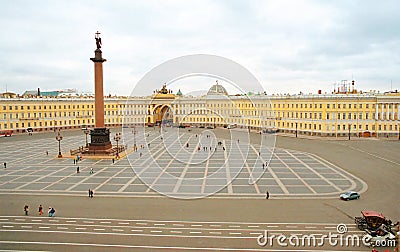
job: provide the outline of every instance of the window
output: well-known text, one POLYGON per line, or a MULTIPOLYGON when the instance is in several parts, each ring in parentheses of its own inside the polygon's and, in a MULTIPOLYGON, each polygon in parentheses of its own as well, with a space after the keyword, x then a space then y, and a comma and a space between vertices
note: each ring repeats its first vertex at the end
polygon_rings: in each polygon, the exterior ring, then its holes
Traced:
POLYGON ((330 108, 330 104, 328 102, 327 107, 328 110, 330 108))

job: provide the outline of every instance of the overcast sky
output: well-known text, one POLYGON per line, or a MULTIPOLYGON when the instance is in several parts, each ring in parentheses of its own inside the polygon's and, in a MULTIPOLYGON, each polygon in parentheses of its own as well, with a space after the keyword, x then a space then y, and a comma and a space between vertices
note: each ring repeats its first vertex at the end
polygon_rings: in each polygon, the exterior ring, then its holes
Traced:
MULTIPOLYGON (((136 84, 151 69, 168 60, 189 54, 210 54, 225 57, 238 63, 249 70, 260 82, 267 93, 316 93, 319 89, 330 93, 333 89, 333 83, 354 78, 358 89, 365 91, 373 90, 390 91, 392 81, 393 89, 400 89, 400 2, 396 0, 390 1, 321 1, 231 1, 207 0, 157 1, 146 0, 108 1, 37 1, 0 0, 0 89, 21 93, 26 90, 51 90, 75 88, 83 92, 94 92, 93 63, 88 59, 94 55, 95 43, 94 34, 98 29, 101 33, 103 57, 108 60, 104 64, 104 85, 105 93, 124 95, 131 92, 136 84)), ((199 89, 199 85, 189 79, 181 86, 183 94, 199 89)), ((215 80, 211 79, 203 84, 205 89, 214 84, 215 80)))

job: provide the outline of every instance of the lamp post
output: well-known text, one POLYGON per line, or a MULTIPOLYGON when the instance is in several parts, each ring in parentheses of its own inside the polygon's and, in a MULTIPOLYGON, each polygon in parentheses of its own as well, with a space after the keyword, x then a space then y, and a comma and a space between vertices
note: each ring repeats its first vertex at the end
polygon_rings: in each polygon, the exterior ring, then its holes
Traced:
POLYGON ((115 142, 116 140, 117 146, 117 152, 116 157, 119 158, 119 147, 118 143, 121 139, 121 133, 116 133, 115 137, 114 138, 115 142))
POLYGON ((57 140, 59 144, 58 149, 59 147, 59 151, 58 158, 61 158, 62 157, 61 150, 61 142, 63 138, 64 137, 60 134, 60 130, 59 130, 56 136, 56 140, 57 140))
POLYGON ((88 138, 89 130, 87 129, 85 130, 84 131, 84 132, 86 136, 86 148, 88 148, 88 138))
POLYGON ((351 136, 350 138, 351 124, 349 124, 348 127, 348 140, 350 140, 351 136))
POLYGON ((297 131, 298 127, 298 123, 296 121, 295 125, 296 123, 296 129, 295 134, 297 139, 298 129, 297 131))
POLYGON ((134 150, 135 152, 137 147, 136 144, 136 126, 134 126, 134 132, 133 130, 134 136, 134 150))

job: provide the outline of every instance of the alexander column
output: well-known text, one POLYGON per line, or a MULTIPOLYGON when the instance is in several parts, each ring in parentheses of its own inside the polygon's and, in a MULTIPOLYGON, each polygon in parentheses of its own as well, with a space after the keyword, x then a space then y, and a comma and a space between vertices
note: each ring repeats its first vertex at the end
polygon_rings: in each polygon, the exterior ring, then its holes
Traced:
POLYGON ((97 48, 94 52, 95 52, 95 57, 89 59, 94 62, 94 68, 95 76, 94 74, 95 86, 95 128, 90 131, 91 141, 89 145, 89 152, 96 154, 103 154, 112 149, 112 145, 110 139, 110 131, 105 127, 104 120, 104 105, 103 82, 103 62, 107 61, 102 56, 102 52, 100 48, 102 44, 99 31, 95 33, 96 44, 97 48))

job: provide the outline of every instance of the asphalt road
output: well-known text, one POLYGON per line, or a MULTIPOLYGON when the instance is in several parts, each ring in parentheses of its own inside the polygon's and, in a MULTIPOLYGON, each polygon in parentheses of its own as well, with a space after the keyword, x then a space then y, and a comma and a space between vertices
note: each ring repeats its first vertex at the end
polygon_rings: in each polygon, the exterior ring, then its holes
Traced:
MULTIPOLYGON (((23 216, 23 206, 28 203, 31 207, 31 216, 37 217, 36 208, 39 204, 55 207, 57 211, 55 219, 72 220, 75 218, 97 219, 157 221, 200 223, 200 225, 210 222, 244 223, 248 225, 272 225, 278 223, 279 232, 292 231, 281 223, 297 225, 293 232, 303 232, 305 225, 319 225, 316 232, 322 231, 328 226, 332 227, 340 223, 352 224, 354 216, 359 216, 361 210, 373 210, 381 212, 394 221, 400 220, 400 195, 398 191, 400 175, 400 141, 370 140, 332 141, 316 139, 304 139, 288 137, 277 137, 276 147, 313 153, 340 167, 365 181, 369 189, 362 195, 360 200, 346 202, 335 199, 274 199, 273 194, 269 200, 261 199, 216 199, 180 200, 161 197, 156 198, 138 197, 95 197, 91 199, 83 196, 9 195, 0 195, 0 219, 8 219, 4 216, 23 216)), ((163 236, 157 233, 132 237, 110 234, 102 234, 94 235, 62 232, 43 232, 46 228, 37 232, 26 230, 7 221, 2 221, 0 249, 9 250, 80 250, 95 251, 112 249, 163 250, 191 250, 202 247, 219 249, 226 248, 241 250, 247 248, 257 250, 272 248, 257 246, 255 233, 253 239, 247 238, 212 238, 177 236, 163 236), (9 226, 20 231, 3 231, 9 226), (19 244, 18 241, 27 241, 19 244)), ((340 251, 349 249, 326 246, 321 248, 304 247, 300 249, 340 251)), ((240 228, 234 228, 229 232, 236 233, 244 233, 240 228)), ((362 247, 350 250, 370 251, 369 247, 362 247)), ((43 133, 32 137, 44 137, 43 133)), ((210 232, 226 232, 219 229, 210 232)), ((48 217, 39 217, 42 219, 48 221, 48 217)), ((188 232, 201 232, 194 229, 188 232)), ((286 248, 273 247, 273 250, 286 248)), ((74 227, 83 228, 85 224, 74 227)), ((259 137, 254 136, 254 143, 259 137)), ((31 223, 34 218, 27 218, 31 223)), ((134 225, 130 230, 138 228, 134 225)))

